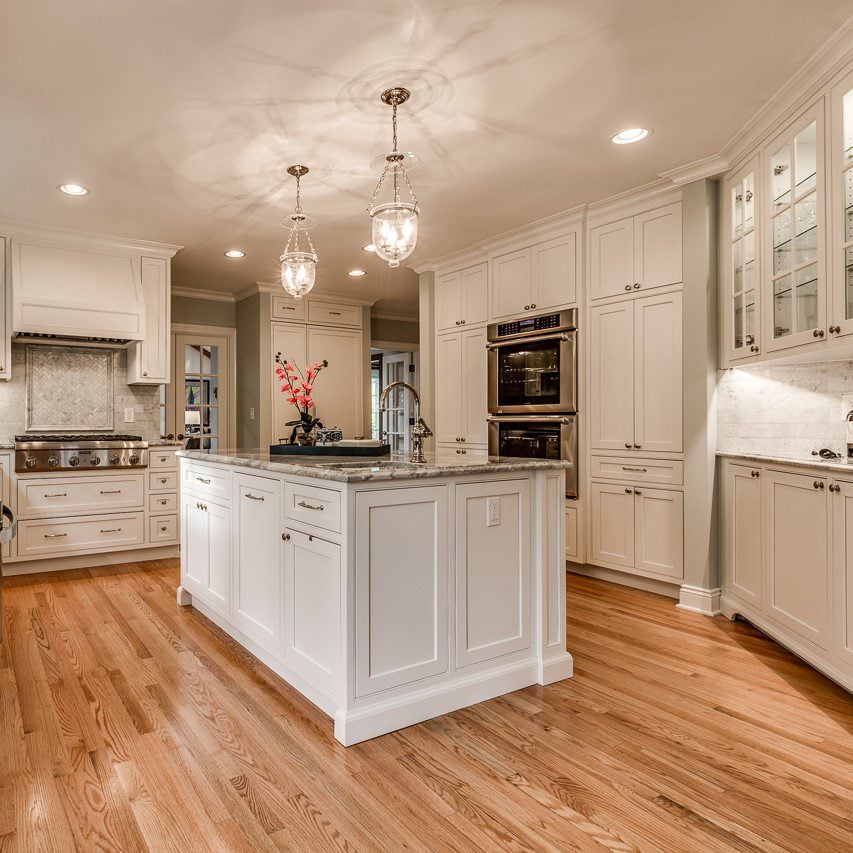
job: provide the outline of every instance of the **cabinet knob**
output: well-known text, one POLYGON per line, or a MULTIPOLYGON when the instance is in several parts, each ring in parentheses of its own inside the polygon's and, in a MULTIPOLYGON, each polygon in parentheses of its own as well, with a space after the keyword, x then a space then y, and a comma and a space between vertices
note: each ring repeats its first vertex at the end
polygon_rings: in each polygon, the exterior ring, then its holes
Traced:
POLYGON ((829 487, 829 491, 832 492, 840 492, 840 486, 839 486, 835 484, 830 484, 829 487))
POLYGON ((525 305, 524 308, 524 310, 530 310, 531 305, 525 305))
POLYGON ((147 377, 148 376, 148 372, 147 371, 143 371, 143 377, 147 377))
POLYGON ((631 443, 627 442, 625 444, 625 448, 627 449, 631 449, 632 446, 631 443))
POLYGON ((820 329, 817 329, 813 330, 813 336, 816 338, 822 338, 826 335, 825 334, 824 330, 820 329))
POLYGON ((626 487, 624 490, 626 494, 630 494, 632 493, 632 489, 626 487))
POLYGON ((639 444, 633 444, 633 448, 636 449, 641 449, 641 445, 639 444))
POLYGON ((636 495, 642 495, 642 491, 638 489, 634 489, 633 492, 636 495))
POLYGON ((536 303, 531 303, 530 307, 531 309, 535 309, 537 307, 536 303))
POLYGON ((641 288, 641 284, 639 283, 634 283, 633 285, 633 289, 636 290, 640 289, 641 288))
POLYGON ((465 325, 467 321, 463 320, 461 322, 460 320, 460 325, 465 325))
POLYGON ((756 353, 760 352, 759 351, 759 347, 757 345, 754 345, 750 346, 750 351, 756 353))
POLYGON ((281 537, 283 541, 289 541, 291 537, 289 533, 283 533, 282 532, 281 537))
POLYGON ((456 320, 458 321, 455 321, 455 325, 459 326, 460 325, 460 321, 456 320))
POLYGON ((751 472, 751 476, 755 478, 761 477, 760 476, 760 470, 752 470, 751 472))
POLYGON ((825 485, 823 481, 816 480, 812 483, 814 488, 819 490, 823 490, 825 485))
POLYGON ((629 284, 628 284, 624 286, 624 288, 626 291, 630 291, 632 290, 632 286, 629 284))

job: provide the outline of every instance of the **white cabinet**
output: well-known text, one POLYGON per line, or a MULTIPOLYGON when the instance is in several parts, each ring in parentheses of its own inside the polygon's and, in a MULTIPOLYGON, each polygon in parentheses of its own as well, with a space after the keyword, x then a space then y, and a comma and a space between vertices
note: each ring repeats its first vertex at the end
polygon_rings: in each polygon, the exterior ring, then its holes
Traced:
POLYGON ((228 508, 199 498, 188 492, 183 492, 181 498, 181 585, 206 605, 223 616, 228 615, 231 601, 231 514, 228 508))
POLYGON ((128 384, 159 385, 170 381, 170 324, 171 311, 170 264, 167 259, 142 256, 141 261, 141 273, 142 291, 145 307, 145 340, 129 345, 127 358, 128 384))
POLYGON ((765 474, 766 481, 765 546, 768 564, 765 579, 765 611, 769 617, 823 649, 828 649, 830 624, 828 601, 829 583, 829 523, 827 478, 811 474, 798 474, 769 470, 765 474))
POLYGON ((6 241, 5 237, 0 236, 0 380, 7 380, 11 378, 11 330, 7 308, 6 252, 6 241))
POLYGON ((831 218, 832 226, 829 258, 831 270, 831 309, 829 333, 838 336, 850 334, 853 330, 853 72, 850 72, 832 88, 830 95, 830 110, 831 118, 830 141, 831 218))
POLYGON ((284 657, 287 665, 310 676, 331 689, 338 691, 341 671, 341 629, 342 623, 341 574, 341 546, 288 527, 285 534, 284 549, 284 657))
MULTIPOLYGON (((272 348, 273 358, 280 353, 282 360, 292 361, 303 371, 307 360, 307 326, 300 324, 272 323, 272 348)), ((282 382, 273 375, 272 382, 272 410, 273 426, 271 438, 273 444, 288 440, 293 428, 285 425, 288 421, 299 419, 294 405, 287 402, 287 394, 282 391, 282 382)), ((320 377, 318 383, 326 379, 325 372, 320 377)), ((271 365, 271 373, 275 366, 271 365)))
POLYGON ((591 531, 590 554, 592 561, 630 569, 634 567, 635 542, 634 519, 634 500, 632 487, 591 482, 590 489, 591 531))
POLYGON ((318 415, 327 427, 337 426, 341 428, 346 439, 363 436, 362 385, 362 334, 360 330, 307 326, 307 361, 311 363, 327 360, 329 364, 318 377, 312 395, 315 401, 318 415))
POLYGON ((339 326, 362 327, 362 309, 360 305, 353 305, 340 303, 311 300, 308 304, 308 322, 312 324, 318 324, 339 326))
POLYGON ((833 515, 833 539, 834 545, 833 566, 834 582, 832 592, 834 604, 833 608, 833 649, 834 657, 853 674, 853 481, 836 481, 837 491, 834 498, 833 515))
POLYGON ((723 485, 725 491, 723 510, 723 546, 722 562, 727 591, 760 611, 763 605, 762 579, 763 575, 762 474, 760 467, 730 463, 727 467, 723 485))
POLYGON ((567 561, 581 563, 585 561, 583 551, 583 530, 580 507, 576 501, 566 502, 564 513, 564 525, 565 557, 567 561))
POLYGON ((592 307, 590 338, 590 448, 602 450, 642 450, 648 452, 681 452, 683 447, 682 430, 682 297, 679 291, 592 307))
POLYGON ((529 648, 531 642, 532 556, 529 504, 529 480, 457 485, 455 490, 456 534, 456 665, 462 667, 529 648))
POLYGON ((532 292, 532 251, 529 247, 491 258, 491 318, 495 319, 513 316, 531 310, 532 292))
POLYGON ((355 607, 359 617, 355 626, 355 687, 358 698, 448 671, 448 574, 450 561, 448 529, 448 489, 445 485, 408 488, 405 503, 401 503, 399 491, 389 490, 356 493, 355 522, 355 607), (398 546, 402 540, 409 544, 404 553, 398 546))
POLYGON ((439 444, 460 443, 483 445, 487 444, 487 427, 486 423, 487 405, 487 335, 484 327, 436 336, 436 439, 439 444))
POLYGON ((284 485, 279 481, 245 474, 235 474, 232 481, 233 494, 232 507, 234 514, 234 620, 240 629, 271 651, 278 651, 281 646, 282 616, 282 591, 281 536, 283 532, 281 498, 284 485))
POLYGON ((438 277, 436 284, 436 328, 440 331, 462 326, 483 323, 487 320, 487 265, 483 263, 469 268, 444 274, 438 277))
POLYGON ((592 227, 589 233, 589 296, 594 300, 682 282, 682 222, 680 201, 662 207, 614 222, 592 227))
POLYGON ((287 296, 275 296, 272 298, 271 315, 274 320, 295 321, 306 321, 307 301, 303 299, 297 299, 287 296))
MULTIPOLYGON (((8 505, 11 505, 12 492, 11 473, 13 464, 11 454, 0 454, 0 503, 8 505)), ((2 546, 2 551, 0 551, 0 557, 5 558, 9 558, 11 551, 11 543, 7 543, 2 546)), ((0 519, 0 524, 2 524, 2 519, 0 519)))

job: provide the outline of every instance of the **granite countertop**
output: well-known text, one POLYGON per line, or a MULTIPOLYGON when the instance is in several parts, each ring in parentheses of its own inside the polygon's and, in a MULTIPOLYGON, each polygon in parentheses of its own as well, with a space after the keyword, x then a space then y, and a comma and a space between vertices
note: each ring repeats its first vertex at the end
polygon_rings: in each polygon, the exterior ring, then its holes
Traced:
POLYGON ((821 469, 832 471, 841 471, 849 474, 853 473, 853 464, 847 463, 844 457, 827 460, 819 456, 799 457, 792 457, 731 451, 717 451, 717 456, 723 458, 739 459, 758 463, 783 464, 798 467, 821 469))
POLYGON ((152 447, 183 447, 183 442, 179 441, 159 440, 149 441, 148 444, 149 448, 152 447))
POLYGON ((214 452, 191 450, 179 451, 178 456, 193 460, 240 466, 280 473, 346 483, 382 480, 400 480, 483 473, 559 469, 572 468, 572 463, 564 461, 490 457, 470 457, 463 460, 458 456, 427 454, 427 462, 422 464, 409 463, 406 453, 369 460, 359 457, 301 457, 297 463, 294 457, 271 456, 267 449, 237 450, 224 449, 214 452))

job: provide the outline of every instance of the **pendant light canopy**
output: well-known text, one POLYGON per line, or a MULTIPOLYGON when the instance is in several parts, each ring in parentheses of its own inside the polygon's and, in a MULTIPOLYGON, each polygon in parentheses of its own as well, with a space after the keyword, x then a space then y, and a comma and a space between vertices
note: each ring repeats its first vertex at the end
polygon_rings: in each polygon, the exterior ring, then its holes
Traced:
POLYGON ((386 155, 384 167, 368 207, 368 212, 372 221, 372 243, 378 256, 387 261, 390 267, 396 267, 413 252, 417 242, 419 207, 405 167, 405 161, 413 156, 398 150, 397 137, 397 107, 409 100, 410 92, 403 87, 395 87, 382 92, 381 101, 392 107, 392 122, 393 134, 392 151, 386 155), (387 175, 393 194, 391 202, 376 203, 387 175), (411 201, 402 201, 400 195, 401 184, 405 184, 411 201))
POLYGON ((301 165, 293 165, 286 169, 288 173, 296 178, 296 204, 294 213, 289 216, 290 223, 290 232, 283 252, 279 259, 281 266, 281 281, 285 291, 296 299, 300 299, 314 287, 315 279, 317 256, 307 230, 313 226, 313 222, 302 213, 300 180, 309 171, 308 167, 301 165), (306 248, 300 249, 300 231, 304 237, 306 248))

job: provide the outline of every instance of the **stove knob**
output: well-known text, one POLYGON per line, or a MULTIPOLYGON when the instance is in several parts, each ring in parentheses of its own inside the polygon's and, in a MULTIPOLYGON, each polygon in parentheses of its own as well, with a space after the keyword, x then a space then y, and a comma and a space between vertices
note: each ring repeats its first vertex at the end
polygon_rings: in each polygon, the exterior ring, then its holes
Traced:
POLYGON ((115 454, 113 454, 110 458, 110 464, 115 466, 119 464, 120 463, 120 459, 119 455, 115 454))
POLYGON ((99 456, 94 456, 90 459, 90 463, 92 466, 96 466, 100 465, 101 460, 99 456))
POLYGON ((31 469, 37 466, 37 460, 33 457, 26 457, 25 464, 26 468, 31 469))
POLYGON ((48 463, 51 468, 55 468, 59 466, 60 462, 60 458, 53 456, 48 458, 48 463))
POLYGON ((72 456, 68 461, 70 466, 72 467, 76 467, 78 466, 80 461, 78 457, 76 456, 72 456))
POLYGON ((134 454, 132 454, 129 458, 129 462, 131 465, 135 465, 139 463, 140 459, 138 455, 134 454))

